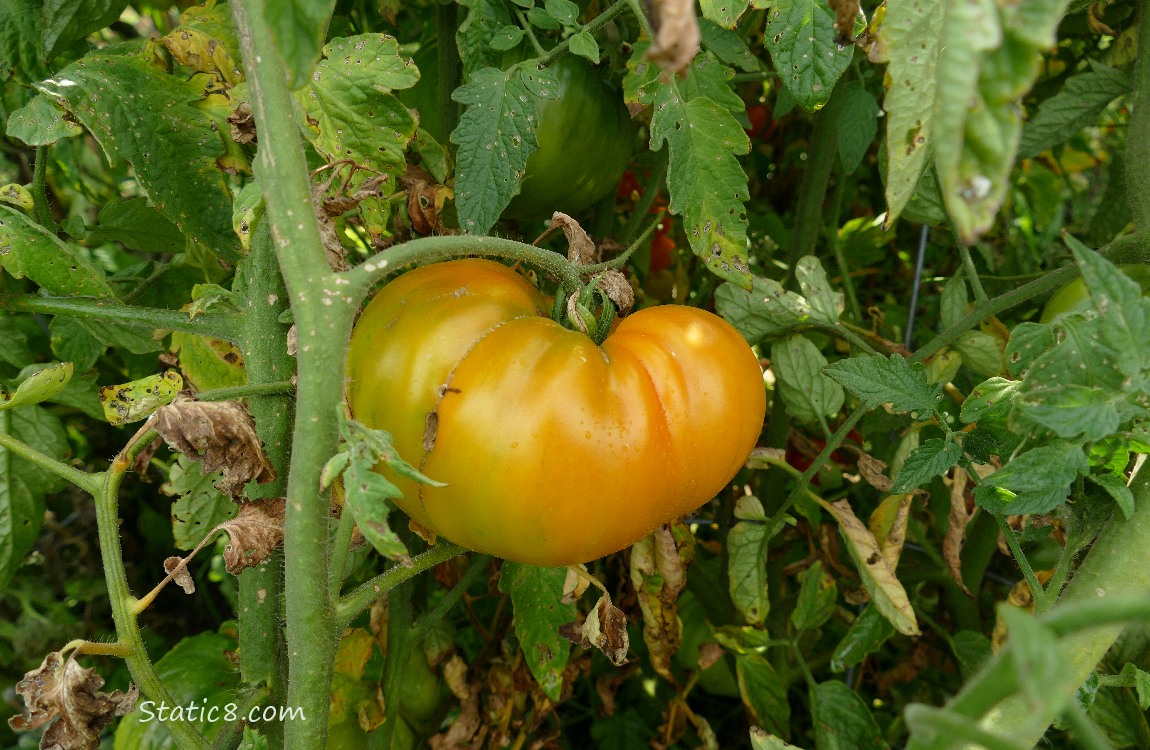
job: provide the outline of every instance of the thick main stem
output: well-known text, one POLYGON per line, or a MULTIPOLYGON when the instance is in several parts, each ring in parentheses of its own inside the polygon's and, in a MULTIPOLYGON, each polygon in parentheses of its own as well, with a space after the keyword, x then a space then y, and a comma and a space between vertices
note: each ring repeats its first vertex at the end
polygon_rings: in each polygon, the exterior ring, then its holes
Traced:
POLYGON ((344 346, 349 337, 356 301, 346 295, 328 265, 313 209, 304 149, 294 119, 293 103, 285 75, 285 65, 264 15, 264 3, 259 0, 241 0, 232 6, 238 32, 260 145, 253 169, 263 189, 271 234, 294 316, 298 339, 298 393, 286 498, 284 562, 288 664, 287 705, 300 709, 308 719, 285 727, 284 747, 290 750, 315 750, 325 744, 334 656, 338 635, 334 626, 334 604, 327 584, 330 549, 328 498, 319 491, 322 465, 335 452, 338 441, 336 415, 342 392, 344 346))
POLYGON ((1126 170, 1127 194, 1136 231, 1143 232, 1150 230, 1150 176, 1143 167, 1150 162, 1150 8, 1142 2, 1138 36, 1139 45, 1134 74, 1135 91, 1132 114, 1129 123, 1126 148, 1126 170))

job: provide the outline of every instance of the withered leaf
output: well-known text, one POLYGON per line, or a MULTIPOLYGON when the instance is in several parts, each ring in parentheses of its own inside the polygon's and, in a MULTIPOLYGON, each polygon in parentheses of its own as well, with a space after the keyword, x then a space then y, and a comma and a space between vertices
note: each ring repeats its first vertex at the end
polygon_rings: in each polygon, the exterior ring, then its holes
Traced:
POLYGON ((446 731, 429 738, 428 743, 433 750, 464 750, 474 747, 482 747, 482 741, 487 729, 481 729, 480 702, 481 685, 477 683, 470 686, 469 697, 462 703, 461 712, 459 716, 446 731), (473 737, 478 741, 473 743, 473 737), (479 737, 475 738, 478 731, 479 737))
POLYGON ((679 73, 687 69, 700 48, 701 35, 696 16, 696 5, 694 0, 652 0, 653 21, 657 29, 654 42, 647 54, 647 59, 651 60, 670 73, 679 73))
POLYGON ((170 448, 202 462, 202 473, 208 474, 222 469, 222 478, 215 486, 221 491, 234 498, 239 497, 248 481, 264 484, 275 480, 276 472, 264 453, 262 444, 256 433, 254 423, 244 406, 237 401, 203 402, 182 395, 171 403, 156 410, 149 425, 162 436, 170 448))
POLYGON ((231 540, 224 551, 225 568, 234 575, 238 575, 243 569, 261 564, 283 540, 286 503, 284 498, 266 498, 243 503, 237 516, 219 527, 228 533, 231 540))
POLYGON ((620 666, 626 663, 629 644, 626 615, 621 610, 613 605, 609 595, 604 594, 589 614, 581 629, 584 647, 593 646, 601 650, 613 665, 620 666))
POLYGON ((859 14, 859 0, 830 0, 830 5, 835 14, 834 26, 838 43, 845 44, 852 42, 854 35, 854 26, 859 14))
POLYGON ((333 217, 341 214, 349 208, 339 205, 338 201, 330 205, 324 198, 325 191, 330 183, 312 186, 312 198, 313 210, 319 227, 321 239, 327 260, 333 271, 340 272, 348 270, 350 267, 346 259, 346 251, 340 238, 333 217))
POLYGON ((59 652, 48 653, 40 667, 27 673, 16 687, 16 693, 24 699, 27 709, 26 714, 9 718, 9 726, 15 731, 28 731, 50 724, 42 736, 40 747, 55 750, 97 750, 101 731, 117 717, 125 715, 133 710, 139 695, 139 688, 133 683, 127 691, 99 692, 105 682, 94 670, 82 668, 70 657, 63 663, 59 652))
POLYGON ((850 554, 854 560, 864 586, 875 606, 900 633, 913 636, 920 634, 915 614, 904 587, 887 563, 873 534, 855 515, 848 501, 842 500, 831 504, 816 496, 815 500, 836 519, 850 554))
POLYGON ((616 270, 609 270, 599 276, 598 285, 615 306, 620 315, 624 315, 632 309, 635 299, 634 290, 623 274, 616 270))
POLYGON ((448 228, 444 223, 442 213, 446 201, 455 199, 453 189, 440 184, 419 181, 407 189, 407 208, 413 231, 423 236, 453 234, 457 231, 448 228))
MULTIPOLYGON (((686 584, 686 567, 670 527, 664 526, 632 546, 630 578, 643 614, 643 639, 648 648, 652 664, 656 672, 672 683, 676 684, 671 667, 671 658, 678 649, 681 641, 681 626, 677 613, 677 598, 686 584)), ((687 556, 693 557, 693 549, 687 556)))
POLYGON ((574 565, 568 568, 564 584, 561 602, 565 604, 569 604, 578 600, 586 591, 591 585, 590 581, 586 575, 581 575, 574 565))
POLYGON ((177 556, 172 556, 165 559, 163 565, 166 573, 172 576, 172 580, 187 594, 193 594, 195 590, 194 580, 187 569, 184 558, 177 556))
POLYGON ((948 527, 943 543, 943 556, 947 563, 949 573, 967 596, 974 597, 963 581, 961 570, 961 553, 965 542, 966 530, 977 512, 977 506, 968 511, 967 496, 968 473, 962 467, 954 467, 953 479, 943 481, 949 484, 950 508, 948 516, 948 527))
POLYGON ((884 474, 887 467, 887 463, 877 459, 865 452, 861 452, 858 459, 858 467, 860 475, 865 481, 880 492, 887 493, 893 485, 893 480, 884 474))
POLYGON ((567 255, 569 261, 576 265, 589 265, 599 262, 599 254, 594 243, 586 232, 577 221, 569 215, 556 211, 550 221, 549 230, 561 229, 566 237, 569 247, 567 255))
POLYGON ((909 494, 887 496, 872 513, 868 526, 875 538, 888 568, 892 571, 896 570, 904 544, 909 516, 909 508, 913 495, 909 494))
POLYGON ((238 144, 256 143, 257 139, 254 116, 249 102, 242 101, 227 119, 230 126, 230 135, 232 140, 238 144))

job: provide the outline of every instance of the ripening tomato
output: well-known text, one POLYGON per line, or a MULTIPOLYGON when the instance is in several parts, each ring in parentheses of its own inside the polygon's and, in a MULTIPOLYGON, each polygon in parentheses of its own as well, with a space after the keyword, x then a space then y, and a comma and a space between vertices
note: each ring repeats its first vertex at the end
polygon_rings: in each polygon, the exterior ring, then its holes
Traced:
POLYGON ((421 267, 392 281, 367 305, 353 333, 348 359, 349 403, 355 418, 370 427, 389 430, 398 454, 447 487, 421 485, 380 468, 405 493, 397 504, 421 524, 466 547, 529 564, 557 566, 589 561, 631 545, 660 525, 707 502, 732 479, 756 443, 765 414, 765 395, 758 360, 736 330, 716 315, 694 308, 674 306, 647 308, 625 318, 602 345, 545 317, 546 306, 535 288, 506 266, 474 258, 421 267))
MULTIPOLYGON (((1087 304, 1090 298, 1089 292, 1083 279, 1080 277, 1062 287, 1049 298, 1044 306, 1040 322, 1047 323, 1051 321, 1061 313, 1075 310, 1087 304)), ((1150 294, 1150 266, 1143 264, 1124 264, 1119 267, 1127 276, 1140 284, 1144 295, 1150 294)))

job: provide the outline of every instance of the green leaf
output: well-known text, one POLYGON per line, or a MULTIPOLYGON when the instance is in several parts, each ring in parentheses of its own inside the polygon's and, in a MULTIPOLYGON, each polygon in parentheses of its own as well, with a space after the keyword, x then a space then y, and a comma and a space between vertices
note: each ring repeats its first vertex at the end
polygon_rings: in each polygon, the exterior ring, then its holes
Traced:
POLYGON ((460 25, 456 35, 456 41, 463 67, 464 80, 469 80, 476 71, 486 67, 498 67, 502 53, 491 49, 489 42, 500 29, 512 23, 512 18, 505 3, 500 0, 460 0, 460 4, 468 8, 467 16, 460 25))
POLYGON ((324 59, 317 65, 306 86, 298 91, 297 96, 308 117, 307 133, 314 147, 328 161, 348 159, 391 175, 395 181, 405 168, 404 154, 407 143, 414 138, 417 123, 404 105, 389 90, 411 88, 419 79, 419 71, 411 62, 400 57, 398 42, 392 37, 380 34, 365 34, 334 40, 324 47, 324 59))
POLYGON ((1140 285, 1120 271, 1116 266, 1068 235, 1067 242, 1082 273, 1083 279, 1101 319, 1101 333, 1117 355, 1116 361, 1111 365, 1127 376, 1137 376, 1150 367, 1150 348, 1145 345, 1150 339, 1150 303, 1143 299, 1140 285))
MULTIPOLYGON (((44 516, 44 495, 62 490, 67 483, 57 475, 14 455, 5 448, 0 447, 0 587, 6 587, 36 541, 44 516)), ((34 405, 0 411, 0 431, 26 444, 49 457, 61 460, 67 455, 69 449, 67 437, 59 419, 41 407, 34 405)))
MULTIPOLYGON (((185 718, 190 718, 186 708, 194 704, 198 709, 191 725, 204 733, 209 743, 220 731, 231 731, 231 723, 223 719, 228 705, 236 703, 239 687, 239 673, 230 658, 237 648, 235 639, 222 633, 204 632, 182 639, 155 663, 156 672, 167 688, 173 703, 168 705, 167 717, 175 706, 185 707, 185 718), (217 721, 204 721, 214 715, 217 721)), ((159 705, 153 703, 147 712, 142 703, 135 710, 121 719, 115 731, 113 750, 165 750, 175 745, 165 723, 158 718, 159 705)))
POLYGON ((873 604, 868 604, 851 625, 847 633, 836 647, 831 657, 830 668, 836 672, 841 672, 862 662, 868 655, 877 651, 896 632, 893 626, 873 604))
POLYGON ((1062 442, 1054 445, 1037 447, 1015 456, 1005 466, 984 479, 975 492, 976 501, 992 513, 1013 515, 1049 513, 1066 500, 1073 482, 1079 474, 1087 474, 1089 466, 1080 446, 1074 443, 1062 442), (987 491, 994 488, 1003 490, 1007 493, 987 491))
POLYGON ((961 355, 963 363, 975 374, 985 377, 989 377, 1002 374, 1006 370, 1003 350, 1005 342, 1001 339, 983 331, 969 330, 963 332, 954 343, 954 349, 961 355))
POLYGON ((916 190, 927 164, 936 115, 934 108, 939 86, 938 69, 947 4, 944 0, 887 0, 885 16, 878 32, 879 44, 888 61, 887 76, 890 83, 885 94, 887 167, 886 188, 888 226, 898 218, 916 190))
POLYGON ((949 469, 957 464, 962 455, 962 449, 960 445, 950 440, 929 439, 913 451, 903 464, 890 490, 890 494, 902 494, 913 490, 946 473, 949 469))
POLYGON ((1012 332, 1006 351, 1008 374, 1016 377, 1030 368, 1036 359, 1055 345, 1056 341, 1053 326, 1028 322, 1023 322, 1016 326, 1012 332))
POLYGON ((736 657, 736 672, 740 693, 744 704, 751 714, 757 724, 768 731, 785 739, 790 737, 789 719, 791 714, 785 683, 771 664, 762 656, 756 653, 739 653, 736 657))
POLYGON ((1038 621, 1031 613, 1015 607, 1000 605, 997 612, 1006 625, 1008 636, 1008 644, 1004 654, 1014 666, 1014 674, 1018 675, 1020 692, 1023 698, 1047 709, 1052 698, 1050 686, 1066 684, 1073 668, 1063 652, 1058 638, 1052 630, 1038 621))
POLYGON ((560 29, 561 25, 558 19, 542 8, 535 7, 528 11, 526 16, 531 25, 541 29, 554 31, 560 29))
POLYGON ((130 163, 137 182, 155 206, 200 247, 223 260, 234 263, 240 256, 238 242, 231 228, 232 199, 216 160, 225 150, 211 118, 191 104, 198 96, 187 84, 136 57, 89 55, 36 86, 70 112, 97 139, 110 161, 130 163))
POLYGON ((184 386, 181 376, 172 369, 164 373, 152 375, 123 384, 105 386, 100 389, 99 396, 107 421, 114 425, 122 425, 147 418, 160 407, 172 402, 184 386))
POLYGON ((575 605, 562 603, 566 568, 547 568, 504 561, 500 573, 499 590, 509 595, 513 605, 513 625, 524 656, 533 675, 545 694, 554 701, 558 701, 562 687, 562 675, 568 659, 571 643, 558 634, 559 628, 576 620, 577 612, 575 605))
POLYGON ((1095 122, 1104 109, 1116 98, 1132 91, 1133 83, 1128 73, 1110 68, 1090 59, 1091 71, 1068 77, 1062 88, 1054 95, 1040 103, 1038 107, 1024 127, 1019 148, 1019 158, 1031 158, 1051 147, 1062 143, 1087 126, 1095 122))
POLYGON ((43 50, 41 21, 43 10, 42 4, 31 0, 7 0, 0 4, 0 74, 6 79, 10 76, 23 83, 31 83, 45 78, 50 72, 46 63, 48 56, 43 50))
POLYGON ((163 344, 152 338, 152 332, 144 329, 135 329, 95 320, 57 316, 49 325, 52 351, 59 359, 72 362, 77 372, 85 372, 91 369, 108 346, 121 348, 134 354, 145 354, 164 350, 163 344))
POLYGON ((545 0, 544 6, 549 14, 556 19, 563 25, 572 25, 577 23, 580 12, 579 6, 570 0, 545 0))
POLYGON ((294 89, 306 83, 313 66, 319 58, 328 25, 336 0, 277 0, 264 6, 264 14, 287 67, 288 79, 294 89))
POLYGON ((728 320, 751 345, 784 335, 813 316, 811 305, 804 298, 793 292, 787 291, 777 281, 753 276, 750 291, 732 283, 724 283, 716 290, 715 297, 716 308, 721 316, 728 320))
POLYGON ((742 496, 736 502, 736 517, 742 519, 729 530, 727 541, 729 581, 729 592, 733 603, 749 624, 760 624, 764 622, 769 610, 768 582, 766 561, 767 549, 772 533, 765 523, 766 517, 760 501, 752 496, 742 496))
POLYGON ((994 649, 989 639, 981 633, 968 630, 961 630, 954 635, 954 652, 964 677, 968 679, 980 669, 992 655, 994 649))
POLYGON ((901 355, 892 355, 888 358, 880 355, 863 355, 837 361, 826 368, 826 374, 852 392, 869 409, 874 409, 885 403, 891 403, 895 412, 910 412, 919 419, 929 419, 942 392, 942 384, 931 386, 927 380, 924 367, 919 362, 912 366, 901 355))
POLYGON ((28 375, 20 384, 15 392, 9 395, 0 387, 0 410, 29 405, 52 399, 66 387, 73 373, 73 365, 69 363, 59 363, 41 368, 28 375))
POLYGON ((684 102, 674 86, 666 85, 658 89, 651 127, 650 147, 657 152, 668 143, 669 155, 667 182, 670 195, 669 211, 684 218, 684 228, 693 252, 704 260, 708 268, 718 276, 747 288, 751 285, 747 256, 747 217, 743 203, 749 199, 747 175, 735 156, 749 152, 749 139, 730 111, 703 96, 684 102))
POLYGON ((839 156, 845 173, 849 174, 856 170, 875 139, 878 128, 879 105, 874 96, 862 86, 852 82, 847 88, 838 118, 837 134, 839 156))
POLYGON ((1014 381, 999 377, 992 377, 975 387, 963 402, 960 413, 960 419, 965 423, 983 422, 988 419, 1005 426, 1006 416, 1021 385, 1021 381, 1014 381))
POLYGON ((724 64, 737 67, 746 72, 756 72, 762 69, 762 64, 757 57, 753 54, 745 41, 734 31, 724 28, 712 21, 705 18, 699 21, 702 47, 713 54, 724 64))
POLYGON ((838 589, 833 577, 825 572, 820 561, 816 560, 813 564, 799 575, 800 589, 795 608, 791 614, 791 623, 799 631, 816 629, 826 622, 834 613, 838 595, 838 589))
POLYGON ((54 143, 60 140, 81 134, 84 130, 69 117, 65 110, 44 94, 36 94, 27 104, 11 113, 6 124, 6 131, 9 136, 19 139, 29 146, 40 146, 54 143))
POLYGON ((577 55, 585 58, 594 64, 598 64, 600 60, 600 52, 598 44, 592 35, 583 30, 569 38, 569 46, 570 52, 577 55))
POLYGON ((853 45, 839 45, 836 40, 838 35, 834 27, 834 14, 824 0, 779 0, 769 9, 764 36, 764 44, 770 52, 776 70, 787 89, 804 108, 811 111, 821 109, 827 102, 836 83, 851 61, 854 50, 853 45))
POLYGON ((700 0, 699 5, 702 12, 703 18, 725 29, 734 29, 740 16, 744 13, 749 5, 749 0, 700 0))
POLYGON ((756 726, 750 727, 750 737, 752 750, 801 750, 801 748, 787 743, 779 737, 768 733, 756 726))
POLYGON ((538 147, 535 131, 537 123, 534 95, 547 99, 558 97, 558 82, 550 71, 536 69, 529 61, 508 71, 486 68, 475 73, 468 82, 452 94, 454 100, 467 106, 450 138, 458 147, 455 198, 461 228, 468 234, 487 234, 514 195, 518 193, 528 158, 538 147))
POLYGON ((942 328, 945 329, 957 324, 968 313, 968 297, 966 284, 962 274, 954 274, 943 287, 940 299, 940 315, 942 328))
POLYGON ((627 62, 628 71, 623 80, 624 101, 629 104, 652 105, 657 95, 664 85, 661 80, 661 71, 659 67, 646 59, 646 54, 650 47, 650 41, 640 40, 633 45, 632 52, 627 62))
POLYGON ((85 239, 90 243, 119 242, 129 249, 147 253, 175 253, 184 250, 185 238, 176 225, 152 206, 146 198, 123 199, 113 196, 98 213, 98 225, 90 231, 85 239))
POLYGON ((83 250, 62 241, 16 209, 0 204, 0 266, 17 278, 27 277, 51 294, 62 296, 86 296, 102 298, 113 298, 114 294, 100 270, 88 260, 83 250))
POLYGON ((499 51, 507 51, 517 46, 522 40, 525 34, 524 30, 516 24, 508 24, 497 31, 495 35, 490 39, 490 45, 492 49, 499 51))
POLYGON ((127 4, 126 0, 44 0, 42 15, 43 24, 42 31, 44 49, 48 55, 72 43, 83 39, 93 32, 100 30, 117 20, 127 4))
POLYGON ((201 473, 201 463, 182 454, 178 454, 177 459, 170 467, 167 482, 161 486, 161 491, 176 498, 171 510, 172 529, 175 546, 182 550, 191 550, 202 541, 205 535, 221 523, 235 517, 238 512, 237 504, 213 485, 221 479, 220 471, 205 475, 201 473))
POLYGON ((745 111, 745 103, 732 87, 734 72, 731 68, 723 64, 711 53, 701 53, 693 59, 686 78, 682 85, 682 93, 688 101, 701 97, 705 97, 732 113, 745 111))
POLYGON ((811 341, 801 334, 794 334, 773 344, 770 351, 772 366, 776 376, 779 392, 787 406, 787 413, 801 423, 818 423, 824 417, 833 415, 842 407, 845 397, 842 387, 822 372, 827 365, 826 357, 811 341))
POLYGON ((833 325, 836 324, 845 307, 843 293, 834 291, 818 258, 814 256, 804 256, 798 260, 793 271, 805 299, 809 302, 812 318, 821 322, 833 325))
POLYGON ((840 681, 832 681, 819 684, 811 690, 811 711, 815 730, 816 748, 820 750, 859 750, 863 748, 885 749, 889 746, 864 700, 852 688, 840 681))
POLYGON ((1097 484, 1114 500, 1127 520, 1133 515, 1135 508, 1135 500, 1132 492, 1123 477, 1112 473, 1105 473, 1101 474, 1089 474, 1085 477, 1097 484))

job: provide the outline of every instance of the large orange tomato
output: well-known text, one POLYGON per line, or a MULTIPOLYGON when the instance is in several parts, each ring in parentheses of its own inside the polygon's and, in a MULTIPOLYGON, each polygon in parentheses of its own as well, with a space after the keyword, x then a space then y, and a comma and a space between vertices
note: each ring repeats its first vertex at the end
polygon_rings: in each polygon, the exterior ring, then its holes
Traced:
POLYGON ((381 468, 405 495, 395 502, 422 525, 465 547, 522 562, 552 567, 590 561, 632 544, 663 523, 695 509, 719 493, 741 467, 759 437, 765 413, 765 396, 758 360, 734 327, 709 312, 682 306, 650 307, 625 318, 602 345, 545 317, 543 299, 532 285, 504 265, 484 260, 459 260, 418 268, 392 281, 367 305, 353 333, 348 362, 350 407, 355 418, 368 426, 389 431, 398 454, 445 487, 424 486, 381 468))

